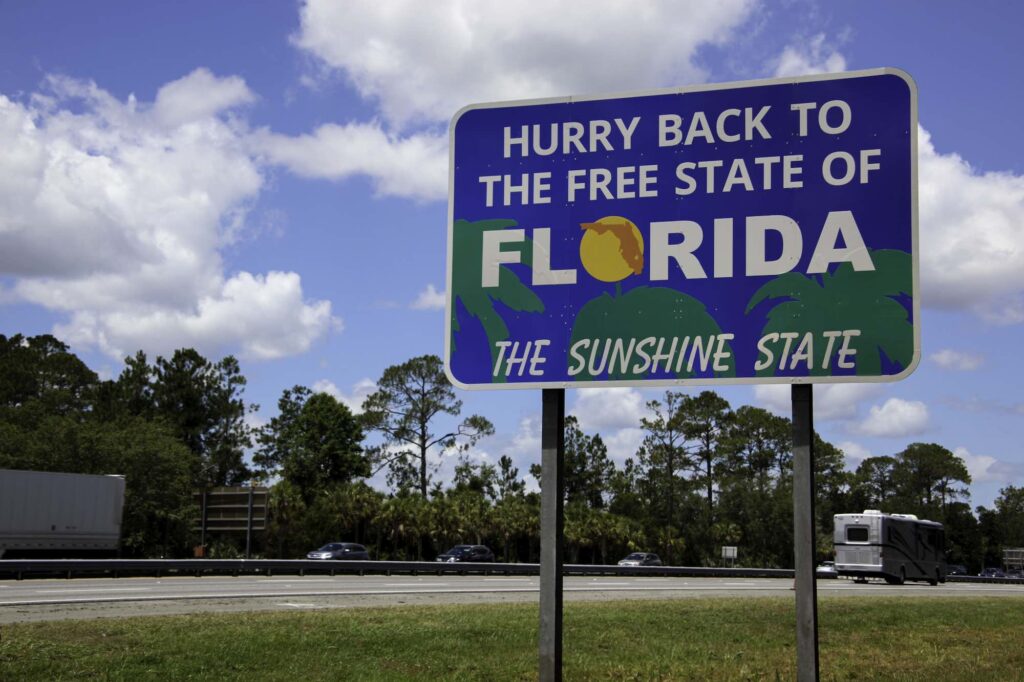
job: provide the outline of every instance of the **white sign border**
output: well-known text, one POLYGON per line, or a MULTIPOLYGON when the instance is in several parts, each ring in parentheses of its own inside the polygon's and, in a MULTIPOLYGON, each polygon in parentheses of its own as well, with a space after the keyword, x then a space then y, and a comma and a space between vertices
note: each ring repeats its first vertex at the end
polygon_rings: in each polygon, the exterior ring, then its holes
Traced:
POLYGON ((516 390, 553 388, 560 389, 609 387, 647 388, 669 386, 700 386, 778 384, 871 383, 892 383, 906 378, 916 370, 921 358, 921 332, 919 266, 918 147, 918 90, 915 81, 905 70, 891 67, 804 76, 704 84, 599 95, 589 95, 475 103, 461 108, 453 117, 449 127, 449 161, 445 309, 445 330, 443 363, 446 376, 453 385, 463 390, 516 390), (735 89, 869 77, 882 75, 895 75, 907 84, 910 95, 910 138, 912 261, 912 305, 914 348, 911 363, 898 374, 865 377, 856 375, 792 377, 742 377, 632 380, 521 382, 466 384, 455 378, 450 368, 452 333, 452 267, 454 227, 455 127, 465 113, 481 109, 559 104, 735 89))

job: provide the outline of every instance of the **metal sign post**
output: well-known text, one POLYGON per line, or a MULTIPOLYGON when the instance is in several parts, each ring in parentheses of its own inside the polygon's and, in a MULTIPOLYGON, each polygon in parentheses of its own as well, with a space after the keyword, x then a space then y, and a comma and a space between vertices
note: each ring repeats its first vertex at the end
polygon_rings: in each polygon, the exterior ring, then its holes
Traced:
POLYGON ((564 527, 563 500, 563 474, 565 389, 543 389, 542 394, 542 443, 540 597, 539 668, 541 682, 559 682, 562 678, 563 533, 564 527))
POLYGON ((797 648, 797 682, 817 682, 819 677, 818 633, 815 567, 814 496, 813 417, 813 387, 809 384, 796 384, 792 386, 794 545, 797 648))

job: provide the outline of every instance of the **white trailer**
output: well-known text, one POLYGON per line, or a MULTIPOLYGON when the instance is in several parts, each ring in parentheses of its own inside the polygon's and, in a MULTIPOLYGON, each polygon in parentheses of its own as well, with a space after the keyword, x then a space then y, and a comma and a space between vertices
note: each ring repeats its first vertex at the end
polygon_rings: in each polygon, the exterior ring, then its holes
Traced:
POLYGON ((123 476, 78 474, 0 469, 0 558, 14 558, 18 556, 75 558, 94 556, 115 556, 119 548, 125 486, 123 476))
POLYGON ((901 584, 907 580, 926 581, 933 585, 945 581, 947 570, 944 529, 940 523, 919 519, 913 514, 885 514, 878 510, 869 509, 860 514, 835 514, 834 521, 835 566, 839 575, 863 578, 882 578, 891 584, 901 584))

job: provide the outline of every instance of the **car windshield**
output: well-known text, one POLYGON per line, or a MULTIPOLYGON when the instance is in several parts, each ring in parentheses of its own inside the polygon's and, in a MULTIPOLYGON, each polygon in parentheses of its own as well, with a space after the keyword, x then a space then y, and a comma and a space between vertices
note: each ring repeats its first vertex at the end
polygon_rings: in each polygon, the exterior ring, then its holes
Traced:
POLYGON ((472 547, 467 545, 458 545, 449 550, 446 554, 453 555, 463 555, 468 554, 472 551, 472 547))
POLYGON ((626 557, 626 560, 643 560, 646 555, 642 553, 632 553, 626 557))
POLYGON ((332 543, 325 545, 315 551, 326 552, 331 551, 335 551, 342 548, 342 545, 337 543, 332 543))

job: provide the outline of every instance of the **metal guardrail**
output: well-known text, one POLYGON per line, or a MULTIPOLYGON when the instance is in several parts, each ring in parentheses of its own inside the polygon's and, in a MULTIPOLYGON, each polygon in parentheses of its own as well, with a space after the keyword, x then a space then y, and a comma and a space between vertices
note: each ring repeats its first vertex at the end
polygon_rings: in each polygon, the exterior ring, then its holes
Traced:
MULTIPOLYGON (((22 579, 26 577, 76 577, 165 576, 177 575, 198 577, 209 574, 251 575, 360 574, 438 574, 539 575, 539 565, 531 563, 492 563, 377 561, 198 559, 171 560, 155 559, 131 560, 105 559, 78 560, 70 559, 16 559, 0 561, 0 579, 22 579)), ((646 567, 603 565, 564 565, 564 574, 576 576, 625 576, 760 577, 793 578, 793 571, 788 569, 717 568, 709 567, 646 567)))
MULTIPOLYGON (((434 574, 539 575, 539 565, 532 563, 482 563, 407 561, 363 561, 307 560, 184 559, 176 560, 154 559, 131 560, 115 559, 14 559, 0 561, 0 580, 48 577, 80 577, 163 576, 244 575, 367 574, 434 574)), ((566 576, 636 576, 770 578, 793 579, 793 569, 661 566, 652 567, 566 564, 562 570, 566 576)), ((1016 584, 1024 586, 1024 578, 990 578, 947 575, 947 581, 988 584, 1016 584)))

